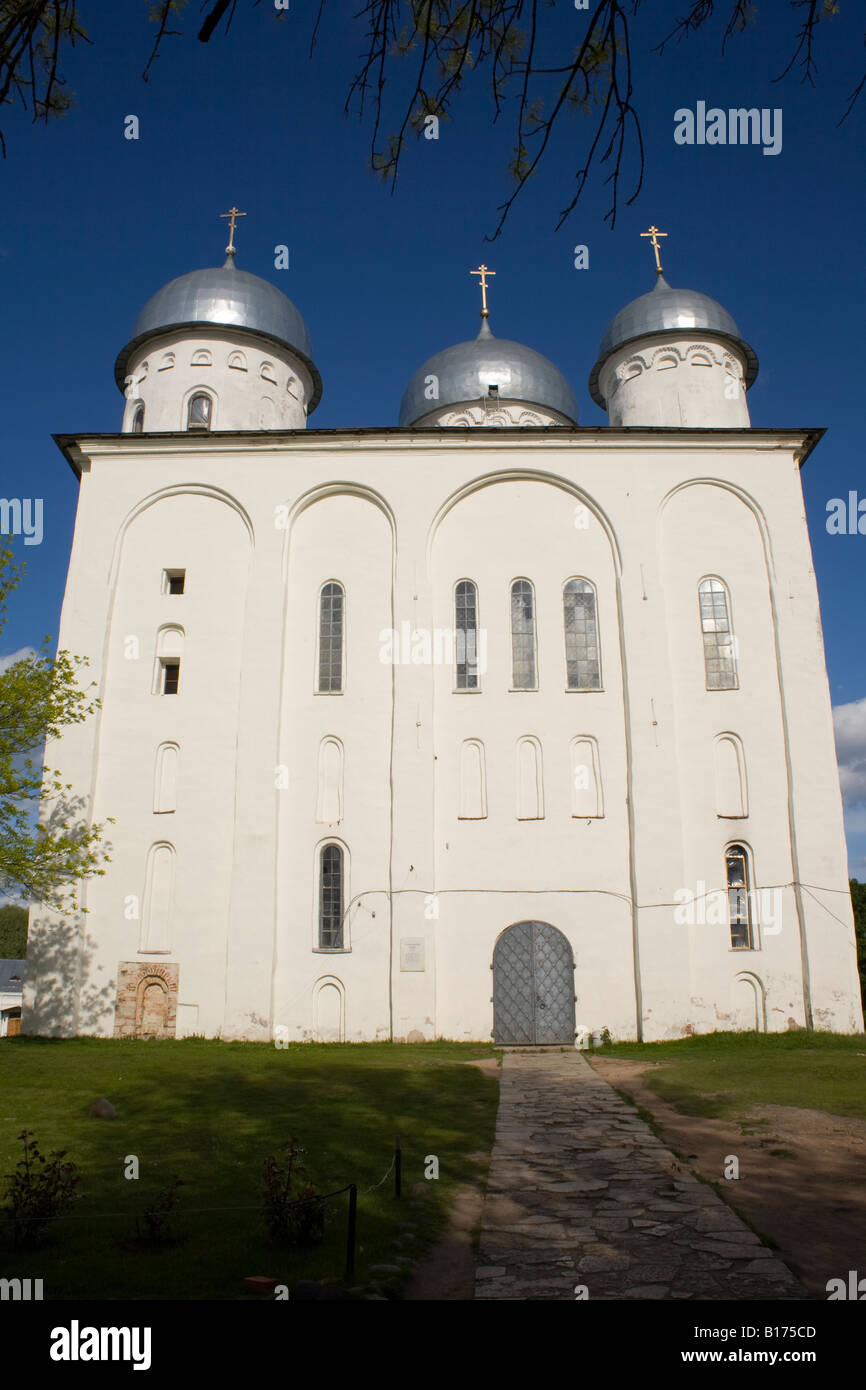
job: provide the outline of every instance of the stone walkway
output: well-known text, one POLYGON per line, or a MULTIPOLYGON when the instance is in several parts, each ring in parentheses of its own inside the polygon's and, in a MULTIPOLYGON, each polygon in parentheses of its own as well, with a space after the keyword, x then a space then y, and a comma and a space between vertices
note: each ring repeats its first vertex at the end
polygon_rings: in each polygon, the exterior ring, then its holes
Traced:
POLYGON ((578 1051, 529 1051, 504 1054, 496 1132, 483 1215, 474 1297, 493 1300, 574 1300, 576 1285, 586 1286, 588 1299, 793 1300, 809 1297, 794 1276, 710 1187, 694 1178, 578 1051))

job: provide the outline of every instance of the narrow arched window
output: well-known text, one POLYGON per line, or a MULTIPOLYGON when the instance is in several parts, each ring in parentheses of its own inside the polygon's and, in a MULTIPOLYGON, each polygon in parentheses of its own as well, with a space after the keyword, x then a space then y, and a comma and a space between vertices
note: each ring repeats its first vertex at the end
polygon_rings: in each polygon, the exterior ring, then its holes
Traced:
POLYGON ((339 583, 329 582, 323 586, 320 597, 319 630, 319 659, 318 692, 323 693, 337 693, 342 691, 343 681, 344 589, 339 583))
POLYGON ((471 581, 465 580, 458 583, 455 590, 456 670, 456 689, 461 690, 478 689, 478 609, 476 585, 471 581))
POLYGON ((729 918, 732 948, 743 949, 752 949, 752 921, 748 858, 746 849, 740 844, 729 846, 726 852, 726 876, 728 896, 729 918))
POLYGON ((344 890, 343 851, 338 845, 328 844, 323 847, 320 854, 319 897, 319 949, 343 949, 343 902, 344 890))
POLYGON ((138 433, 142 433, 143 429, 145 414, 145 408, 143 403, 139 403, 136 407, 133 416, 131 428, 131 432, 138 433))
POLYGON ((729 596, 725 584, 717 577, 705 577, 699 583, 699 597, 707 689, 736 689, 738 685, 734 639, 731 620, 729 596))
POLYGON ((187 415, 187 429, 192 430, 202 430, 206 431, 211 428, 212 414, 212 399, 206 392, 197 392, 191 398, 188 404, 187 415))
POLYGON ((513 582, 511 589, 512 678, 512 688, 516 690, 531 690, 537 687, 536 666, 535 602, 532 584, 527 580, 523 579, 513 582))
POLYGON ((587 690, 601 688, 599 649, 595 590, 589 581, 575 578, 565 584, 563 597, 567 679, 567 689, 587 690))

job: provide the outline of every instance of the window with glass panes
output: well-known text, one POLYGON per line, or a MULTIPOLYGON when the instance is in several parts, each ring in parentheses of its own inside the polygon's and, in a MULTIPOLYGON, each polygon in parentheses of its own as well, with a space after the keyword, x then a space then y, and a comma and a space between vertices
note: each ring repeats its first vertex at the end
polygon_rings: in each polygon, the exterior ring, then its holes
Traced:
POLYGON ((478 617, 477 588, 473 581, 462 581, 457 584, 455 592, 456 664, 456 689, 461 690, 478 688, 478 666, 477 651, 478 617))
POLYGON ((536 651, 534 595, 531 583, 526 580, 517 580, 511 585, 512 688, 519 689, 536 689, 536 651))
POLYGON ((738 686, 733 634, 731 628, 729 599, 725 585, 717 578, 704 578, 699 586, 700 613, 704 651, 706 682, 706 689, 732 689, 738 686))
POLYGON ((745 849, 739 845, 733 845, 726 852, 726 870, 731 940, 732 948, 752 949, 752 929, 749 886, 748 861, 745 849))
POLYGON ((343 851, 338 845, 326 845, 321 849, 320 864, 319 918, 319 945, 321 949, 341 949, 343 944, 343 851))
POLYGON ((567 683, 568 689, 601 689, 596 601, 596 595, 592 584, 583 579, 572 579, 566 583, 564 590, 564 613, 567 683))
POLYGON ((318 689, 320 693, 342 692, 343 676, 344 594, 343 588, 339 583, 329 582, 323 588, 320 596, 318 689))

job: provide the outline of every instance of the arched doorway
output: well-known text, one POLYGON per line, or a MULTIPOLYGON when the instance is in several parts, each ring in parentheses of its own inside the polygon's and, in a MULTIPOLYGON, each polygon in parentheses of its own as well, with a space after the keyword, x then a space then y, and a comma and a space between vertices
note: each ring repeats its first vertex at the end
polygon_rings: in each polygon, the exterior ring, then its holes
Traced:
POLYGON ((509 927, 498 937, 493 956, 494 1042, 505 1045, 573 1044, 575 1037, 574 965, 571 948, 565 936, 550 924, 534 921, 523 921, 509 927))

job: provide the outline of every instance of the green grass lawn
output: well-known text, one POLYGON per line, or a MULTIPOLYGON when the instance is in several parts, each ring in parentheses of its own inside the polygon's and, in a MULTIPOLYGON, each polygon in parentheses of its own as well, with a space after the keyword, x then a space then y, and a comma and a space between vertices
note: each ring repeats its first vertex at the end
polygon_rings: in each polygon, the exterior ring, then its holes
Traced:
POLYGON ((346 1197, 329 1202, 325 1241, 310 1252, 280 1251, 269 1245, 259 1202, 263 1160, 294 1134, 303 1145, 310 1181, 324 1193, 354 1182, 359 1186, 357 1281, 364 1283, 371 1264, 395 1262, 392 1244, 402 1220, 416 1221, 421 1249, 441 1230, 450 1193, 480 1170, 475 1154, 490 1152, 498 1097, 498 1083, 465 1062, 494 1052, 485 1044, 303 1044, 279 1050, 270 1045, 199 1040, 157 1041, 12 1038, 0 1044, 0 1194, 21 1156, 20 1131, 33 1130, 43 1154, 62 1147, 79 1168, 82 1178, 73 1217, 56 1221, 36 1251, 13 1252, 9 1233, 0 1226, 0 1276, 43 1278, 45 1298, 128 1298, 229 1299, 243 1297, 242 1280, 263 1273, 291 1286, 299 1279, 341 1279, 345 1260, 346 1197), (136 1216, 176 1173, 182 1180, 176 1225, 181 1241, 169 1249, 131 1252, 127 1243, 136 1235, 136 1216), (404 1198, 396 1200, 392 1177, 373 1189, 391 1165, 396 1133, 403 1151, 404 1198), (425 1156, 438 1156, 440 1179, 425 1182, 422 1206, 408 1210, 412 1184, 424 1178, 425 1156), (88 1106, 104 1095, 119 1111, 113 1122, 88 1118, 88 1106), (139 1180, 124 1179, 124 1158, 133 1153, 140 1161, 139 1180))
POLYGON ((866 1036, 800 1031, 771 1034, 718 1032, 670 1042, 612 1044, 594 1050, 596 1055, 626 1058, 664 1064, 642 1074, 645 1083, 684 1114, 714 1118, 739 1118, 754 1104, 776 1104, 823 1110, 831 1113, 866 1119, 866 1036))

